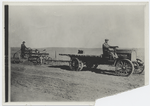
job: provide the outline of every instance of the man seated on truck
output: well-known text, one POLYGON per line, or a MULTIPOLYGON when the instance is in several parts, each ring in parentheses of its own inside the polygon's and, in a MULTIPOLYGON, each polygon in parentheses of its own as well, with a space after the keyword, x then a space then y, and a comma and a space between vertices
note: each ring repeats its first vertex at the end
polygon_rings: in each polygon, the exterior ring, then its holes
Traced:
POLYGON ((103 55, 104 57, 111 56, 114 58, 112 59, 118 58, 117 54, 116 53, 116 48, 118 48, 118 46, 110 46, 108 43, 109 40, 107 39, 105 39, 105 43, 102 45, 103 51, 103 55), (113 50, 111 50, 112 47, 113 50))

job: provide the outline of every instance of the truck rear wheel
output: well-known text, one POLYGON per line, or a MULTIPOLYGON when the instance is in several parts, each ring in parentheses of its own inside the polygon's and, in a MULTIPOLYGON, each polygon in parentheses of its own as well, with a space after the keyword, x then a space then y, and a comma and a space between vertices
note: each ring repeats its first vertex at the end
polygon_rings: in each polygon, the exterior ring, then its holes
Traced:
POLYGON ((81 61, 77 58, 72 58, 70 64, 69 65, 71 70, 76 71, 81 71, 83 68, 83 62, 81 61))

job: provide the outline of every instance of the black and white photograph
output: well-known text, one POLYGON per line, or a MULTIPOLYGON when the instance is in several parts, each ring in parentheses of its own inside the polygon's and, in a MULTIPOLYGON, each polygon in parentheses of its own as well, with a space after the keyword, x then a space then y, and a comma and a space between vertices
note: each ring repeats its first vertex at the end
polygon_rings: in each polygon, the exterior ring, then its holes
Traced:
POLYGON ((137 5, 133 4, 127 5, 126 3, 118 5, 117 3, 110 5, 98 3, 60 3, 36 4, 33 3, 29 5, 24 4, 22 5, 17 4, 15 5, 7 5, 8 15, 8 61, 9 76, 8 74, 9 84, 8 88, 9 98, 8 96, 10 102, 80 102, 93 102, 97 99, 113 95, 138 88, 146 85, 145 81, 146 81, 145 75, 148 70, 148 67, 145 63, 145 48, 146 50, 145 41, 145 5, 137 5))

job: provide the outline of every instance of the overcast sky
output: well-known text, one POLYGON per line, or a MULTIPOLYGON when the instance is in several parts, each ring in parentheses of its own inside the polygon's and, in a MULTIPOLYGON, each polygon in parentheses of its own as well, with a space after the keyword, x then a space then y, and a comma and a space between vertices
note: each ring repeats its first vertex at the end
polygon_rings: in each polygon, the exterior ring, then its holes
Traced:
POLYGON ((71 6, 67 5, 62 6, 58 5, 54 6, 9 6, 9 33, 10 47, 20 47, 22 41, 25 41, 27 47, 35 48, 46 47, 77 47, 96 48, 100 47, 101 48, 105 38, 109 39, 109 45, 117 45, 121 48, 144 48, 144 6, 138 6, 132 5, 128 6, 122 5, 121 6, 93 5, 84 6, 80 5, 73 5, 71 6))

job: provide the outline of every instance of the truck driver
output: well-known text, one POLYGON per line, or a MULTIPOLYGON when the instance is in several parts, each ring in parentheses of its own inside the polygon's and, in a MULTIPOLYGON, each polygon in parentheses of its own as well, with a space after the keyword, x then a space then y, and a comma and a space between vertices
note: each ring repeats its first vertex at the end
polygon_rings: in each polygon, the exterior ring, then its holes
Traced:
POLYGON ((115 60, 115 58, 119 58, 118 57, 115 50, 117 49, 114 49, 119 47, 117 46, 110 46, 108 43, 109 40, 107 39, 105 39, 105 43, 102 45, 103 51, 103 55, 106 56, 112 56, 115 60), (113 51, 110 49, 113 48, 113 51))

